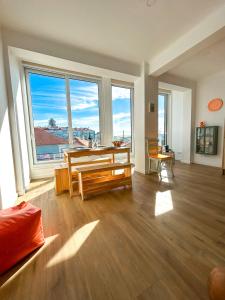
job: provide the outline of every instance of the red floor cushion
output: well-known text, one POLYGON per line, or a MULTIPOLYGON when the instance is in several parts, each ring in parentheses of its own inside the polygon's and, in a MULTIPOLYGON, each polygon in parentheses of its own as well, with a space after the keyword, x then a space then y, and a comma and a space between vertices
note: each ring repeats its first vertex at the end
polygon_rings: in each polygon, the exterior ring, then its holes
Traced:
POLYGON ((0 275, 6 271, 27 255, 36 249, 44 244, 44 238, 42 224, 41 213, 41 209, 36 207, 31 204, 26 202, 23 202, 16 206, 6 209, 0 211, 0 275))
POLYGON ((215 267, 211 272, 209 278, 209 295, 211 300, 225 300, 225 267, 219 266, 221 267, 215 267))

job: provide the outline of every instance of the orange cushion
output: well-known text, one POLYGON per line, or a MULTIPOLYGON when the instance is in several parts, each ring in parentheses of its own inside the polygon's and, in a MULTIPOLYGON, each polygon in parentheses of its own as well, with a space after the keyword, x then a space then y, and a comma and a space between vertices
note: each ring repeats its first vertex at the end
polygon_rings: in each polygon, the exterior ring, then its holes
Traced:
POLYGON ((224 300, 225 298, 225 267, 215 267, 211 272, 209 278, 209 291, 210 299, 213 300, 224 300))
POLYGON ((0 211, 0 275, 6 271, 15 264, 27 255, 36 249, 44 244, 44 238, 42 224, 41 213, 41 209, 36 207, 31 204, 26 202, 23 202, 16 206, 6 209, 0 211))

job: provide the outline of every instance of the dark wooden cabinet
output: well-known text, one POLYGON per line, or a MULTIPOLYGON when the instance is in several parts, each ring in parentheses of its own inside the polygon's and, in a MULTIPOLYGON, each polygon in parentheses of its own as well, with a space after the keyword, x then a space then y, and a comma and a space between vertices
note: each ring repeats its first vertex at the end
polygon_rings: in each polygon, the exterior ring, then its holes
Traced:
MULTIPOLYGON (((223 175, 225 175, 225 131, 224 129, 224 133, 223 148, 223 161, 222 165, 223 175)), ((225 126, 224 127, 225 129, 225 126)))
POLYGON ((211 155, 215 155, 217 154, 218 136, 218 126, 207 126, 203 128, 199 127, 196 128, 196 153, 201 154, 211 155))

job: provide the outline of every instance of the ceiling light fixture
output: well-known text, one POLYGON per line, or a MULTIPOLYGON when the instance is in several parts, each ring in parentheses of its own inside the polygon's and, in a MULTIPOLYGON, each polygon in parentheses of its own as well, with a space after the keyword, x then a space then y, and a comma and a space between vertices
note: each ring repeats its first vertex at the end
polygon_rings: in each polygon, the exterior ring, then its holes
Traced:
POLYGON ((146 4, 148 7, 152 7, 156 2, 158 0, 146 0, 146 4))

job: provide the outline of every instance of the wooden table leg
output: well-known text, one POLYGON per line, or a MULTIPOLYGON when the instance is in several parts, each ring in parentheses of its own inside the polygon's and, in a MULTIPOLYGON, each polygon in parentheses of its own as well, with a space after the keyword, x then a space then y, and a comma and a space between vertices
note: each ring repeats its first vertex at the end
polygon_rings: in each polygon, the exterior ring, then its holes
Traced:
POLYGON ((82 175, 81 173, 78 174, 79 182, 79 192, 81 196, 82 200, 84 200, 83 186, 82 175))
POLYGON ((162 167, 162 161, 161 160, 157 160, 157 171, 160 177, 160 180, 162 180, 162 173, 161 175, 162 167))
POLYGON ((130 163, 130 151, 128 151, 127 154, 127 162, 130 163))

